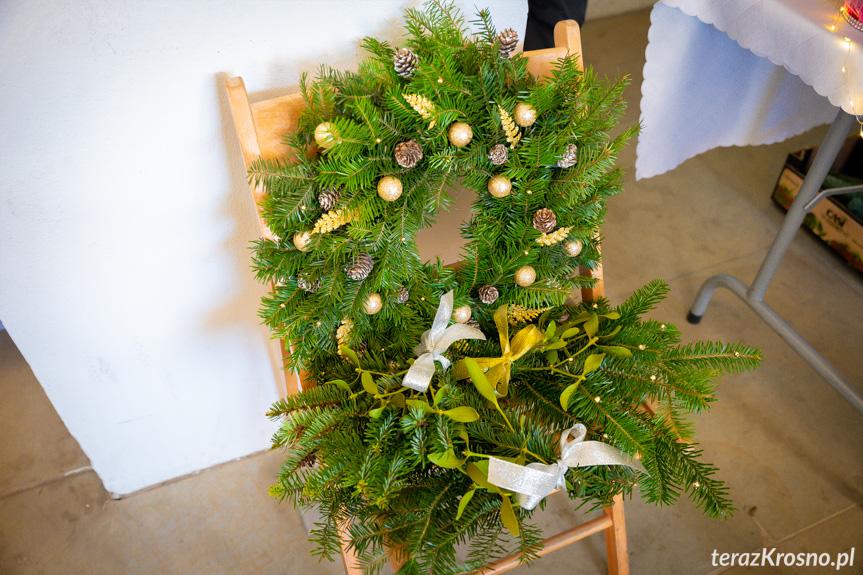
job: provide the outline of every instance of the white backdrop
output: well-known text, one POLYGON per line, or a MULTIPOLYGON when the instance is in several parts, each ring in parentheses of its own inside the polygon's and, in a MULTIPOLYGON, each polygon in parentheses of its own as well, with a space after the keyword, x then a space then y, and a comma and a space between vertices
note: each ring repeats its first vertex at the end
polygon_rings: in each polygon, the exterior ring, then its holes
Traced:
MULTIPOLYGON (((0 317, 73 436, 77 439, 109 491, 121 495, 268 447, 274 426, 263 414, 280 392, 277 349, 256 316, 263 289, 250 271, 250 242, 257 237, 257 224, 222 84, 224 77, 242 75, 251 94, 295 86, 302 71, 314 73, 322 62, 337 68, 354 68, 359 58, 358 44, 365 35, 399 42, 404 7, 420 5, 414 1, 77 0, 4 0, 0 8, 0 317)), ((498 28, 525 29, 526 1, 487 0, 498 28)), ((474 2, 461 0, 456 3, 472 17, 474 2)), ((594 1, 593 16, 602 14, 603 3, 594 1)))

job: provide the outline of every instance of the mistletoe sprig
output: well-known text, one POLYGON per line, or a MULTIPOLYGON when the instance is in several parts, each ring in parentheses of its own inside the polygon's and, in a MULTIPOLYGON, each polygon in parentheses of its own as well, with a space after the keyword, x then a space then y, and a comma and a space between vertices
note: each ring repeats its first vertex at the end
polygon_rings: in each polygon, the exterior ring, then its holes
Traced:
MULTIPOLYGON (((453 562, 456 541, 482 539, 495 522, 516 537, 522 547, 529 549, 540 540, 528 520, 533 512, 516 506, 513 492, 489 482, 489 459, 496 458, 519 465, 554 462, 557 458, 555 432, 583 422, 591 440, 603 442, 640 461, 647 474, 624 467, 593 466, 568 469, 565 475, 568 495, 592 507, 608 504, 614 495, 638 488, 646 499, 661 504, 672 504, 683 491, 710 516, 724 517, 733 510, 725 485, 715 478, 716 468, 702 461, 696 444, 680 441, 692 436, 684 417, 706 410, 714 399, 711 379, 720 371, 735 372, 756 366, 760 352, 747 346, 708 343, 680 346, 678 331, 671 325, 641 318, 668 289, 657 280, 612 310, 606 301, 551 309, 535 322, 520 327, 509 339, 505 305, 496 310, 498 337, 484 341, 465 341, 451 347, 452 370, 438 368, 432 383, 424 393, 401 386, 410 361, 394 366, 386 356, 368 352, 363 358, 345 348, 346 360, 332 369, 333 379, 327 384, 277 402, 270 415, 283 421, 274 444, 292 448, 272 494, 304 507, 318 506, 328 511, 327 521, 352 516, 351 546, 371 563, 386 543, 369 531, 369 525, 388 525, 386 546, 405 545, 416 567, 427 564, 430 546, 453 562), (644 408, 644 401, 658 406, 654 413, 644 408), (418 528, 435 524, 433 531, 418 528)), ((328 528, 315 533, 323 553, 336 551, 337 533, 328 528)))

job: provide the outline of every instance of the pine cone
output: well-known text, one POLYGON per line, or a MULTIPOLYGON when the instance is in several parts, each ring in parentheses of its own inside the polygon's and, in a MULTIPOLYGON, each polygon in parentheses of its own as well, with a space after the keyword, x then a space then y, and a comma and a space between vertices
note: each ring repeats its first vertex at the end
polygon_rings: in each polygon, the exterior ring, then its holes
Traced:
POLYGON ((329 188, 322 191, 317 198, 319 204, 322 210, 329 211, 334 208, 341 197, 341 188, 329 188))
POLYGON ((423 157, 422 147, 414 140, 410 140, 396 145, 394 155, 396 160, 399 165, 405 168, 413 168, 423 157))
POLYGON ((304 274, 297 279, 297 284, 299 288, 305 291, 311 292, 315 292, 321 288, 322 282, 320 278, 316 278, 313 282, 309 278, 309 274, 304 274))
POLYGON ((499 294, 498 290, 494 286, 488 285, 483 285, 478 291, 479 298, 481 302, 487 304, 491 304, 495 302, 498 298, 499 294))
POLYGON ((368 277, 374 266, 374 263, 371 257, 365 252, 361 252, 355 256, 353 264, 348 265, 344 267, 345 272, 350 279, 357 280, 362 280, 368 277))
POLYGON ((418 63, 418 56, 408 48, 401 48, 394 57, 394 68, 400 77, 409 77, 413 75, 413 72, 418 63))
POLYGON ((568 168, 576 164, 577 160, 577 146, 574 144, 568 144, 563 155, 557 163, 557 166, 561 168, 568 168))
POLYGON ((516 48, 518 41, 518 33, 513 29, 509 28, 498 34, 497 38, 499 43, 499 52, 501 57, 505 58, 509 58, 516 48))
POLYGON ((533 227, 542 233, 549 233, 553 231, 556 225, 556 217, 553 211, 547 208, 543 208, 534 213, 533 219, 533 227))
POLYGON ((497 144, 491 148, 488 154, 488 158, 490 162, 494 165, 502 165, 507 161, 508 157, 508 152, 506 146, 502 144, 497 144))
POLYGON ((479 322, 474 319, 469 319, 465 324, 465 325, 476 328, 476 329, 480 329, 480 325, 479 322))
POLYGON ((407 302, 409 298, 409 293, 407 289, 402 286, 398 286, 396 293, 396 302, 399 304, 403 304, 407 302))

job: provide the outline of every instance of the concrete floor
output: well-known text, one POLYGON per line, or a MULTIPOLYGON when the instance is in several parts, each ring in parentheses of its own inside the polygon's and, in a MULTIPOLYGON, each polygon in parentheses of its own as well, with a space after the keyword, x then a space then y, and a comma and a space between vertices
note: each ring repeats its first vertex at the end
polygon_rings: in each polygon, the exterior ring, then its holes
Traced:
MULTIPOLYGON (((706 519, 687 501, 660 510, 635 499, 625 505, 632 574, 799 573, 835 572, 835 568, 719 568, 711 564, 711 552, 748 552, 776 546, 778 552, 838 553, 855 548, 855 566, 839 572, 863 574, 863 420, 779 338, 730 293, 719 290, 700 326, 685 324, 685 313, 703 279, 715 273, 729 273, 750 282, 784 216, 769 198, 787 151, 819 142, 825 130, 818 129, 783 143, 766 147, 718 149, 694 158, 670 173, 644 181, 634 181, 635 143, 622 154, 621 164, 630 167, 625 192, 612 200, 604 241, 606 284, 610 300, 617 301, 656 276, 669 282, 673 292, 653 316, 681 327, 687 339, 742 340, 763 350, 765 360, 758 372, 723 378, 714 409, 698 420, 699 437, 707 459, 717 463, 740 511, 726 522, 706 519)), ((341 573, 340 564, 317 563, 298 514, 265 495, 280 463, 280 453, 263 452, 120 500, 112 500, 65 428, 6 332, 0 336, 0 574, 341 573)), ((863 278, 811 234, 800 232, 765 298, 855 384, 863 389, 863 278)), ((588 62, 608 77, 631 74, 626 121, 636 122, 649 12, 642 11, 611 19, 588 22, 583 39, 588 62)), ((597 535, 542 559, 537 567, 549 575, 605 573, 603 536, 597 535)), ((582 516, 569 510, 565 498, 554 496, 541 520, 551 533, 578 522, 582 516)))

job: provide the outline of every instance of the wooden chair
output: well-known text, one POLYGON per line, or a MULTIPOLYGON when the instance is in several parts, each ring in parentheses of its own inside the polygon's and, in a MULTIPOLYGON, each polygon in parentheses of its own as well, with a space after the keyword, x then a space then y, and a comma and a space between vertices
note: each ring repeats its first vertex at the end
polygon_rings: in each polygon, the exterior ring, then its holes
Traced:
MULTIPOLYGON (((288 156, 289 150, 281 141, 284 134, 296 129, 298 118, 304 107, 302 94, 296 93, 251 103, 241 77, 226 79, 226 85, 231 109, 247 170, 258 157, 268 159, 288 156)), ((602 515, 546 540, 543 548, 538 552, 541 556, 601 531, 605 532, 609 575, 629 575, 629 568, 622 495, 614 498, 613 505, 603 510, 602 515)), ((582 56, 579 26, 575 21, 568 20, 557 23, 554 32, 555 48, 525 52, 529 59, 528 70, 538 78, 548 75, 552 64, 568 54, 582 56)), ((604 295, 602 268, 594 270, 582 269, 581 274, 594 276, 599 281, 594 287, 582 289, 582 300, 592 301, 604 295)), ((519 554, 499 559, 482 572, 487 575, 502 573, 518 566, 519 554)), ((292 394, 302 389, 307 380, 304 373, 294 374, 286 373, 287 394, 292 394)), ((361 575, 355 556, 344 545, 342 555, 346 575, 361 575)), ((399 549, 390 553, 390 562, 395 572, 404 562, 405 558, 399 549)), ((257 211, 263 237, 272 237, 272 234, 257 211)), ((256 205, 259 205, 264 190, 251 186, 256 205)), ((282 342, 283 361, 288 359, 289 346, 282 342)))

